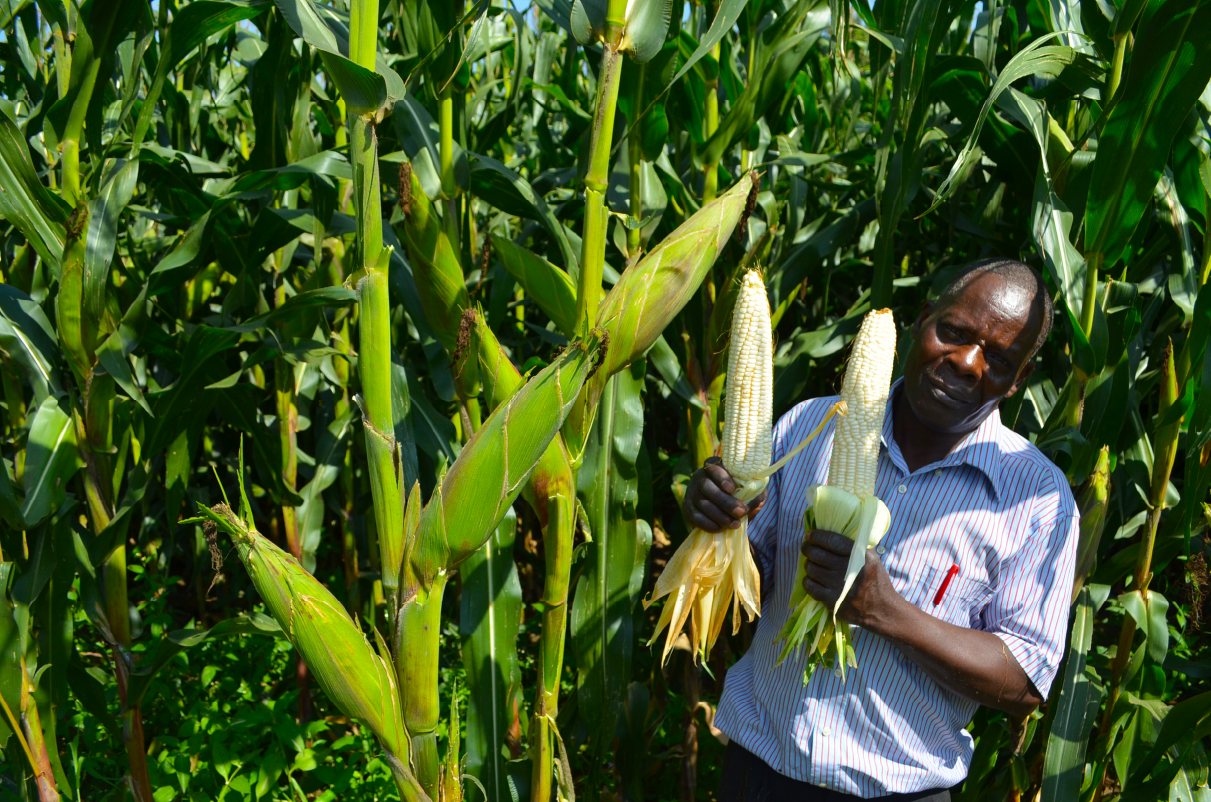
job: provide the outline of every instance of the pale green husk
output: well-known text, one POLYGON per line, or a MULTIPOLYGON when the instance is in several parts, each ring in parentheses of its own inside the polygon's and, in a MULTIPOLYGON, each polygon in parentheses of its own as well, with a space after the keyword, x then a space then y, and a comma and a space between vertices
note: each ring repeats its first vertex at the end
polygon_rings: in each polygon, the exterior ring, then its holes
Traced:
POLYGON ((824 604, 808 595, 802 586, 806 575, 806 562, 801 556, 792 591, 790 615, 775 641, 785 643, 776 663, 780 664, 793 652, 807 643, 804 676, 805 686, 817 665, 837 662, 844 680, 846 666, 857 667, 849 635, 849 625, 835 617, 864 564, 866 549, 876 547, 890 527, 890 513, 883 501, 873 496, 860 498, 840 488, 827 485, 812 485, 805 491, 808 504, 804 521, 805 533, 815 529, 837 532, 855 541, 847 569, 842 592, 831 612, 824 604))

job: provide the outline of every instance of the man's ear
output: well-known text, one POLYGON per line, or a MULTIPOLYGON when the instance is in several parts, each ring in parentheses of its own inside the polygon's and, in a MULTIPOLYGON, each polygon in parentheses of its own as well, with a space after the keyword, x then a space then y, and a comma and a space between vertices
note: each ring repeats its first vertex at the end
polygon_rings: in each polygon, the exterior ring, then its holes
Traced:
POLYGON ((912 325, 911 330, 911 335, 914 340, 920 340, 920 333, 929 317, 936 311, 937 307, 935 302, 926 300, 923 304, 920 313, 912 325))
POLYGON ((1017 393, 1026 383, 1028 379, 1033 372, 1034 368, 1034 361, 1032 357, 1020 370, 1017 378, 1013 386, 1005 396, 1005 398, 1011 397, 1017 393))

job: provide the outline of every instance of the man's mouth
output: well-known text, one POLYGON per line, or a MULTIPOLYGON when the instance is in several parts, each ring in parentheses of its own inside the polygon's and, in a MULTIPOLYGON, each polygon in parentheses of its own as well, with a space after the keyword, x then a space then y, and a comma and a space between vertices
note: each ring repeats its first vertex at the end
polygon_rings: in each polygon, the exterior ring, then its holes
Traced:
POLYGON ((971 403, 966 394, 959 392, 947 386, 945 382, 930 374, 926 374, 927 385, 930 393, 938 402, 946 406, 955 407, 965 407, 971 403))

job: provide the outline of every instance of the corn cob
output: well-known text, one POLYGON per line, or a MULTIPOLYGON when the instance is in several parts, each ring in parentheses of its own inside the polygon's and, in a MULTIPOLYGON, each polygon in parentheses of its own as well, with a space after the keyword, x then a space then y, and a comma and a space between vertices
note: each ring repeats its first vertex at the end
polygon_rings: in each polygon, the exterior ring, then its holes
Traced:
MULTIPOLYGON (((229 534, 236 543, 237 551, 265 605, 307 663, 308 669, 326 695, 343 713, 364 723, 378 737, 401 790, 419 791, 408 768, 409 741, 404 722, 395 670, 387 656, 387 647, 376 631, 377 653, 340 602, 291 555, 273 544, 253 527, 250 521, 237 516, 226 503, 209 508, 199 504, 203 517, 190 520, 213 525, 229 534)), ((406 798, 424 798, 413 793, 406 798)))
POLYGON ((874 496, 880 441, 894 360, 896 331, 890 309, 868 312, 855 339, 840 395, 847 412, 836 424, 827 484, 808 487, 805 531, 818 529, 837 532, 855 540, 841 594, 831 611, 802 588, 807 566, 801 557, 791 597, 792 610, 777 640, 785 643, 778 664, 811 636, 804 676, 805 685, 816 665, 837 659, 844 679, 846 665, 857 667, 846 624, 835 617, 865 561, 865 549, 875 547, 890 526, 890 515, 884 503, 874 496))
MULTIPOLYGON (((695 529, 682 543, 662 573, 645 607, 668 594, 652 643, 668 627, 662 660, 666 660, 688 617, 690 624, 690 639, 693 653, 705 661, 717 638, 730 605, 733 617, 733 633, 740 627, 742 608, 751 620, 760 615, 760 576, 748 545, 745 519, 738 528, 715 534, 695 529)), ((747 503, 761 494, 771 475, 810 440, 811 436, 779 463, 771 468, 773 364, 770 313, 765 286, 757 270, 745 274, 737 297, 731 325, 722 452, 723 463, 737 484, 736 499, 747 503)))

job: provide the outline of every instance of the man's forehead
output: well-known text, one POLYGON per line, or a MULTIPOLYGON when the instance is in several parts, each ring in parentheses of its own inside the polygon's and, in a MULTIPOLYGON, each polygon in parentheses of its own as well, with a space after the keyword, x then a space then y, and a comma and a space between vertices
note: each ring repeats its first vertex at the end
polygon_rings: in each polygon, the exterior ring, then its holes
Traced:
POLYGON ((984 317, 990 314, 1027 323, 1034 311, 1037 288, 1025 286, 1022 282, 1002 274, 990 271, 974 276, 945 303, 936 310, 940 313, 946 311, 966 311, 984 317))
POLYGON ((1025 346, 1032 344, 1036 333, 1043 324, 1042 311, 1036 302, 1037 288, 1027 286, 1012 277, 990 271, 973 277, 946 303, 935 310, 934 315, 963 318, 993 334, 994 332, 1025 346))

